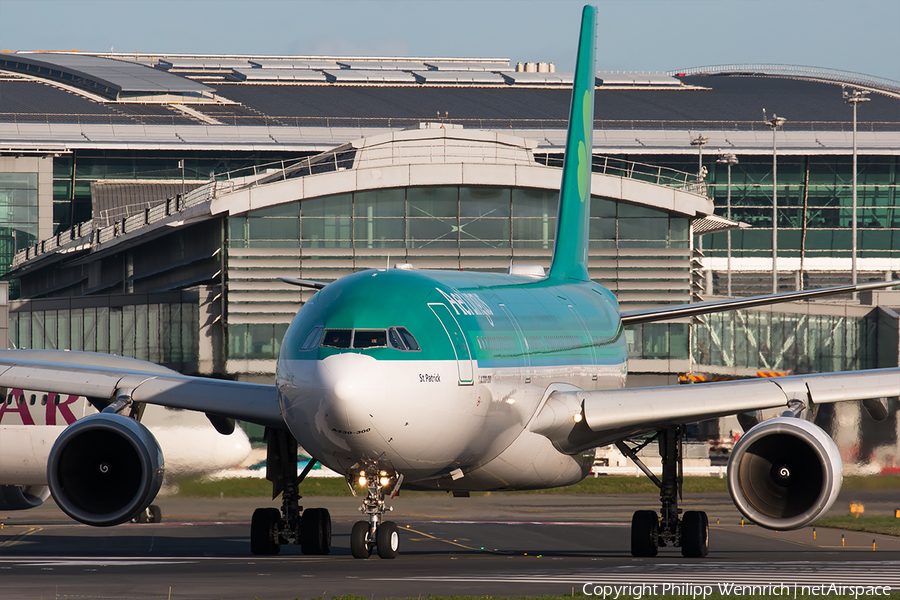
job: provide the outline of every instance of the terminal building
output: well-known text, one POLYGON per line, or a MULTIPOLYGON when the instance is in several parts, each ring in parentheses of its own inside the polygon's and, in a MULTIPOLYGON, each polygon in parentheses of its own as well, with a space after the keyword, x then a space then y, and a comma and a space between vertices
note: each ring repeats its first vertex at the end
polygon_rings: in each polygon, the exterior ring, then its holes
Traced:
MULTIPOLYGON (((89 349, 143 358, 182 370, 252 380, 271 380, 282 333, 310 292, 279 281, 279 277, 329 281, 359 269, 405 267, 499 271, 517 265, 549 265, 572 76, 543 63, 513 65, 506 59, 209 56, 69 53, 0 54, 0 261, 11 283, 9 340, 16 347, 89 349)), ((624 308, 697 301, 727 294, 746 295, 771 292, 773 213, 777 216, 777 286, 780 291, 850 282, 851 185, 854 136, 858 155, 858 279, 880 280, 900 272, 900 212, 895 216, 900 174, 900 83, 852 73, 770 65, 729 65, 654 74, 598 73, 594 131, 590 276, 615 292, 624 308), (869 92, 858 108, 857 134, 841 88, 869 92), (763 120, 763 110, 788 120, 774 132, 763 120)), ((796 372, 898 366, 899 301, 886 291, 839 302, 804 303, 628 328, 631 380, 635 386, 671 382, 686 372, 750 377, 759 371, 796 372)))

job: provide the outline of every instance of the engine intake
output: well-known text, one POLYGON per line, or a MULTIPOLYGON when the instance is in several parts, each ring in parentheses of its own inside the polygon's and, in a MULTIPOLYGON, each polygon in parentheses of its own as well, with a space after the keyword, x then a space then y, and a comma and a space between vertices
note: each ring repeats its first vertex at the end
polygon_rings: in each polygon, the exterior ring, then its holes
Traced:
POLYGON ((735 445, 728 464, 728 487, 735 505, 750 520, 769 529, 788 530, 800 528, 816 520, 828 510, 838 495, 842 482, 842 463, 837 446, 823 430, 810 422, 796 418, 779 417, 765 421, 749 430, 735 445))
POLYGON ((26 486, 12 485, 0 486, 0 510, 26 510, 40 506, 50 496, 50 492, 47 486, 30 485, 26 486))
POLYGON ((126 522, 148 507, 158 493, 162 483, 164 471, 164 460, 159 444, 147 428, 137 421, 121 415, 100 413, 77 421, 63 431, 50 451, 47 473, 49 487, 56 502, 63 511, 75 520, 94 526, 111 526, 126 522))

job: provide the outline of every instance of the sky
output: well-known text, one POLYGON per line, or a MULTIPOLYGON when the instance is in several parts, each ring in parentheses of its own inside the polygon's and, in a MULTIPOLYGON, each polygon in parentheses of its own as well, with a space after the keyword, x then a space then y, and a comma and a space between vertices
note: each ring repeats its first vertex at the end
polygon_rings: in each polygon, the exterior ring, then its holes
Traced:
MULTIPOLYGON (((508 58, 513 62, 554 62, 558 71, 573 71, 581 0, 328 0, 0 0, 0 50, 61 50, 227 54, 282 55, 335 55, 508 58)), ((856 72, 900 81, 900 0, 599 0, 597 70, 602 71, 639 71, 662 72, 696 66, 741 63, 770 63, 815 66, 856 72)))

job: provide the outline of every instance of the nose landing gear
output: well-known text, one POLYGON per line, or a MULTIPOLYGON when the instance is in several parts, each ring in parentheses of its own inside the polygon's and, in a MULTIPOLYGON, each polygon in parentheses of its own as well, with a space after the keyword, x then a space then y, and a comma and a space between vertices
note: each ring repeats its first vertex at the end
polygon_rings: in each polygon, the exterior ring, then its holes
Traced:
POLYGON ((683 475, 682 449, 681 444, 683 429, 680 425, 656 432, 655 436, 633 450, 622 441, 616 443, 617 447, 637 465, 660 489, 661 510, 659 517, 655 511, 641 510, 633 514, 631 535, 631 554, 636 557, 652 557, 657 555, 659 547, 670 546, 681 547, 683 557, 699 558, 708 556, 708 517, 704 511, 687 511, 680 519, 681 509, 677 507, 681 494, 683 475), (662 480, 656 477, 635 453, 658 438, 662 467, 662 480))
POLYGON ((355 522, 351 532, 351 552, 354 558, 368 558, 374 548, 381 559, 393 559, 399 555, 399 531, 395 522, 383 520, 384 513, 393 509, 385 505, 385 494, 390 493, 392 498, 399 489, 403 478, 373 466, 369 466, 359 472, 359 483, 367 488, 367 495, 359 510, 368 516, 368 520, 355 522))

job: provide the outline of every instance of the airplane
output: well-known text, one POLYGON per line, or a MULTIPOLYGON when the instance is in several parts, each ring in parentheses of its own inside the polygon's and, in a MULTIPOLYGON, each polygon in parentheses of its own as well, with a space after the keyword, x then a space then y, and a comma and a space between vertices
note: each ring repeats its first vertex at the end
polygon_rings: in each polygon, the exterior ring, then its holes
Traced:
MULTIPOLYGON (((28 510, 40 506, 50 497, 46 471, 49 452, 59 435, 68 425, 97 412, 85 398, 73 395, 68 396, 17 389, 11 389, 0 397, 0 511, 28 510)), ((148 406, 142 420, 159 444, 166 461, 165 485, 176 485, 179 479, 212 474, 238 465, 248 456, 251 448, 247 435, 239 427, 229 436, 220 435, 201 414, 186 411, 166 409, 160 406, 148 406)), ((163 514, 158 506, 152 504, 132 519, 141 522, 160 522, 163 514)))
POLYGON ((202 412, 221 433, 230 431, 236 419, 265 425, 272 497, 282 496, 282 508, 257 508, 250 522, 250 549, 253 554, 273 555, 285 544, 299 544, 302 554, 326 555, 331 549, 331 518, 326 508, 301 508, 300 486, 315 461, 343 474, 362 501, 364 519, 353 524, 349 546, 353 557, 393 559, 399 555, 398 526, 386 518, 389 502, 402 489, 444 490, 462 496, 477 491, 542 489, 576 483, 590 473, 593 447, 614 443, 640 466, 637 447, 657 442, 662 460, 661 478, 643 469, 660 488, 660 510, 638 510, 632 518, 631 551, 634 556, 655 556, 662 546, 680 547, 684 557, 700 557, 708 554, 708 518, 703 511, 680 511, 683 424, 737 413, 746 432, 732 451, 728 473, 729 490, 740 512, 762 527, 783 530, 802 527, 823 515, 835 500, 842 480, 842 462, 833 440, 809 420, 818 404, 861 399, 872 417, 886 418, 885 397, 900 396, 900 369, 788 376, 775 379, 624 389, 628 371, 624 326, 890 286, 900 282, 883 282, 621 312, 613 292, 590 280, 587 267, 594 90, 595 7, 583 10, 562 177, 555 243, 550 270, 518 265, 504 274, 388 268, 357 272, 330 283, 290 280, 319 291, 297 312, 282 341, 274 386, 177 375, 136 360, 79 352, 13 350, 0 352, 0 387, 39 386, 56 393, 85 395, 100 412, 66 427, 48 454, 48 484, 60 508, 76 520, 101 527, 125 522, 151 502, 159 488, 163 463, 156 440, 139 421, 144 405, 153 404, 202 412), (298 442, 314 458, 299 475, 295 468, 298 442), (783 407, 783 416, 760 422, 758 410, 783 407))

